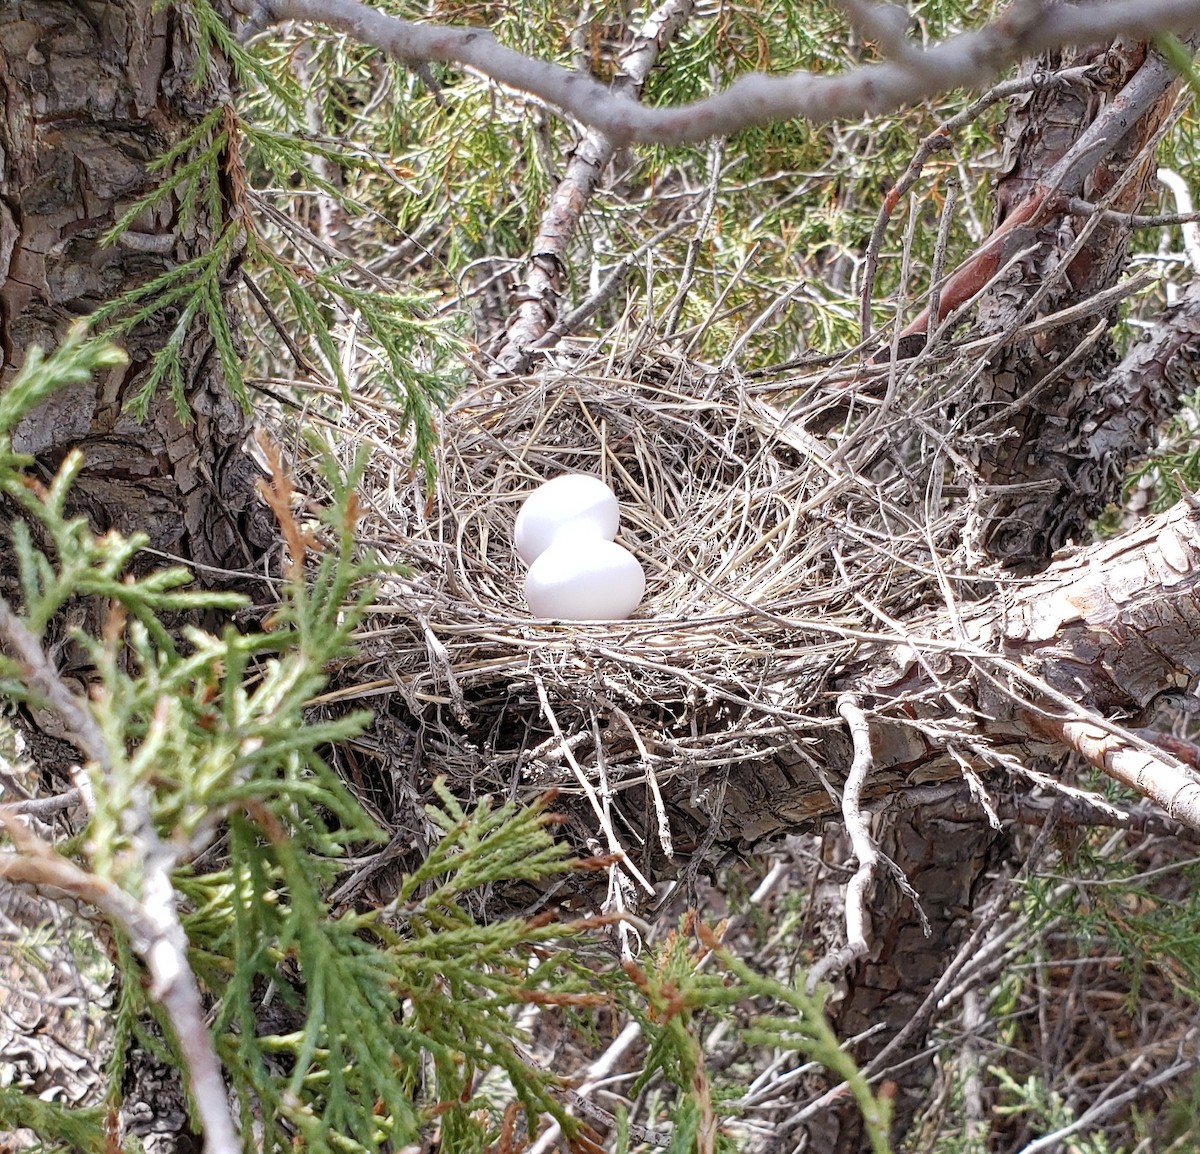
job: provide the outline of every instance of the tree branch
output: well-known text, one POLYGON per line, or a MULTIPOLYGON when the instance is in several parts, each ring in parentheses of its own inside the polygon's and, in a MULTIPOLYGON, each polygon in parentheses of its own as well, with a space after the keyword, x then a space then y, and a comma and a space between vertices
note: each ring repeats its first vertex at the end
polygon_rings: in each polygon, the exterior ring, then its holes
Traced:
MULTIPOLYGON (((863 789, 862 806, 874 812, 891 808, 939 783, 962 781, 962 769, 947 747, 967 748, 983 765, 997 766, 1044 788, 1064 788, 1054 775, 1073 745, 1046 724, 1052 720, 1076 723, 1119 737, 1123 747, 1149 755, 1151 776, 1132 781, 1135 788, 1167 801, 1188 779, 1188 760, 1146 727, 1164 694, 1192 695, 1200 670, 1200 506, 1185 500, 1114 538, 1055 560, 1037 579, 1006 579, 985 599, 961 602, 906 621, 901 629, 881 619, 878 631, 855 630, 859 650, 831 688, 856 695, 871 722, 872 770, 863 789)), ((840 812, 812 766, 789 755, 750 764, 728 776, 718 853, 767 847, 782 833, 804 831, 840 812)), ((663 791, 677 845, 701 842, 704 824, 688 815, 686 786, 677 779, 663 791)), ((748 605, 743 606, 800 629, 812 629, 811 620, 748 605)), ((848 771, 853 755, 835 742, 824 753, 825 760, 848 771)), ((830 636, 844 635, 836 622, 825 621, 830 636)))
MULTIPOLYGON (((205 1154, 239 1154, 241 1146, 229 1107, 221 1066, 207 1028, 199 987, 187 959, 187 938, 178 917, 171 873, 179 857, 179 848, 163 841, 154 825, 146 797, 135 795, 122 820, 140 867, 140 900, 108 879, 88 872, 58 853, 24 824, 16 807, 0 806, 0 825, 11 837, 17 852, 0 853, 0 880, 35 886, 52 898, 68 897, 94 906, 124 931, 151 975, 150 993, 164 1008, 177 1036, 205 1136, 205 1154)), ((117 770, 106 739, 88 704, 70 691, 37 638, 0 596, 0 637, 20 659, 24 683, 62 718, 68 737, 92 763, 101 779, 115 780, 117 770)), ((164 728, 170 723, 165 700, 156 709, 150 726, 164 728)))
MULTIPOLYGON (((615 152, 612 142, 599 130, 589 129, 573 153, 565 173, 545 211, 521 284, 515 290, 519 302, 510 317, 492 371, 495 376, 518 375, 529 370, 532 346, 552 328, 557 315, 557 304, 566 276, 566 253, 585 207, 615 152)), ((625 100, 636 99, 660 54, 691 14, 692 0, 665 0, 648 18, 643 28, 620 58, 621 70, 611 91, 625 100)))
POLYGON ((1089 764, 1159 805, 1172 818, 1180 821, 1193 830, 1200 830, 1200 782, 1190 767, 1177 763, 1165 749, 1166 757, 1156 756, 1130 743, 1124 737, 1091 724, 1087 720, 1039 718, 1038 727, 1081 755, 1089 764))
MULTIPOLYGON (((1109 156, 1175 82, 1175 72, 1161 56, 1151 55, 1136 74, 1048 172, 1041 176, 1027 197, 949 277, 939 293, 938 310, 932 320, 936 325, 976 296, 991 280, 1010 254, 1029 244, 1039 229, 1046 228, 1051 219, 1067 211, 1072 198, 1078 195, 1085 181, 1105 157, 1109 156)), ((900 332, 900 340, 925 333, 932 323, 926 309, 900 332)))
MULTIPOLYGON (((963 608, 957 623, 944 617, 923 633, 930 637, 961 631, 962 656, 970 660, 965 685, 978 716, 988 718, 986 745, 971 744, 980 755, 1017 770, 1041 756, 1058 757, 1064 748, 1078 752, 1106 774, 1138 791, 1194 830, 1200 830, 1200 778, 1172 752, 1112 718, 1138 716, 1164 691, 1193 686, 1200 663, 1200 506, 1186 500, 1115 539, 1056 561, 1039 577, 1000 593, 996 601, 963 608)), ((926 773, 942 754, 918 752, 921 744, 943 745, 939 720, 931 714, 909 725, 877 726, 874 752, 878 779, 894 767, 925 761, 926 773)), ((863 685, 872 683, 881 717, 891 702, 933 691, 926 673, 914 655, 904 658, 906 670, 899 680, 867 670, 887 666, 877 653, 864 663, 863 685)))
POLYGON ((186 958, 187 940, 175 914, 173 891, 166 873, 148 869, 144 881, 146 898, 141 902, 108 880, 87 872, 58 853, 5 807, 0 807, 0 826, 11 836, 17 852, 0 852, 0 880, 31 886, 52 900, 62 900, 64 896, 94 906, 120 927, 146 965, 152 981, 150 993, 164 1007, 175 1033, 190 1077, 192 1091, 205 1136, 205 1154, 240 1154, 242 1147, 231 1116, 222 1071, 206 1025, 199 988, 186 958))
MULTIPOLYGON (((242 10, 251 14, 249 30, 290 20, 324 24, 359 41, 376 46, 405 64, 433 61, 470 66, 495 81, 532 94, 603 134, 617 147, 633 143, 679 144, 726 136, 750 126, 798 117, 817 123, 885 112, 958 87, 979 88, 1014 62, 1043 50, 1127 36, 1144 39, 1166 31, 1188 31, 1200 26, 1200 13, 1195 0, 1119 0, 1106 4, 1051 4, 1042 0, 1021 0, 984 28, 954 36, 927 49, 905 51, 899 59, 863 66, 833 77, 799 72, 777 77, 756 73, 741 77, 719 94, 676 108, 646 108, 631 101, 592 78, 551 63, 530 58, 499 44, 488 30, 414 23, 390 16, 357 0, 268 0, 260 5, 241 0, 242 10)), ((855 5, 855 15, 861 24, 867 11, 891 28, 889 5, 855 5)))

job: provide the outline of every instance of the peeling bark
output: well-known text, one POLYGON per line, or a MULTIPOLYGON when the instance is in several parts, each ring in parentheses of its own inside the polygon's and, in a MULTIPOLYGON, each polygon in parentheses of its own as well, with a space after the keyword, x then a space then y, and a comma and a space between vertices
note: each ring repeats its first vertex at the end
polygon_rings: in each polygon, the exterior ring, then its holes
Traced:
MULTIPOLYGON (((983 332, 999 334, 1090 300, 1118 282, 1127 260, 1132 228, 1114 217, 1085 218, 1064 214, 1064 198, 1080 194, 1093 203, 1110 196, 1109 207, 1120 213, 1136 213, 1151 190, 1156 163, 1152 141, 1173 103, 1179 85, 1169 68, 1143 45, 1116 45, 1107 51, 1085 50, 1048 61, 1052 66, 1087 67, 1093 84, 1035 90, 1010 111, 1005 163, 996 188, 997 220, 1001 228, 1038 203, 1044 210, 1009 236, 1009 254, 1025 251, 982 299, 978 314, 983 332)), ((976 465, 985 484, 1014 490, 996 500, 983 536, 986 549, 1005 563, 1027 572, 1040 568, 1057 548, 1087 538, 1089 524, 1118 493, 1125 463, 1148 450, 1147 429, 1178 404, 1178 394, 1165 390, 1138 398, 1165 402, 1149 409, 1137 430, 1110 402, 1118 399, 1106 386, 1115 358, 1108 331, 1118 318, 1115 299, 1104 310, 1086 310, 1072 322, 1004 345, 978 382, 969 406, 974 423, 1003 414, 998 434, 976 442, 976 465), (1031 490, 1028 483, 1047 480, 1054 484, 1031 490)))
MULTIPOLYGON (((1197 585, 1200 516, 1193 507, 1182 505, 1118 543, 1101 546, 1062 562, 1006 604, 987 606, 966 628, 978 645, 1008 658, 1084 708, 1108 718, 1130 718, 1149 712, 1160 695, 1193 689, 1200 674, 1200 589, 1197 585)), ((859 1047, 859 1060, 870 1060, 906 1023, 970 926, 971 892, 1006 844, 985 822, 975 803, 975 821, 937 806, 891 814, 886 804, 879 821, 881 846, 916 888, 930 923, 930 936, 924 939, 915 910, 894 883, 877 886, 871 906, 873 933, 872 952, 850 975, 848 995, 833 1016, 840 1034, 849 1037, 882 1022, 887 1030, 859 1047)), ((1072 748, 1108 775, 1143 794, 1191 830, 1200 829, 1200 779, 1168 742, 1157 742, 1150 731, 1118 735, 1098 720, 1070 719, 1068 707, 986 662, 974 662, 968 681, 977 711, 990 718, 982 749, 1018 767, 1053 769, 1072 748)), ((945 732, 923 732, 919 719, 912 728, 882 725, 875 730, 874 754, 879 771, 911 766, 907 782, 937 780, 954 762, 946 757, 945 732)), ((924 1078, 930 1059, 904 1066, 924 1049, 925 1031, 920 1030, 892 1055, 896 1137, 904 1135, 923 1099, 924 1078)), ((837 1129, 837 1150, 860 1148, 862 1119, 853 1111, 838 1107, 821 1120, 837 1129)), ((890 691, 904 693, 926 676, 914 662, 890 691)))
MULTIPOLYGON (((858 1062, 868 1062, 908 1024, 970 928, 977 886, 1011 851, 1007 836, 992 829, 970 795, 937 796, 938 784, 959 780, 963 771, 948 744, 982 773, 993 763, 1051 778, 1073 749, 1195 831, 1200 829, 1200 777, 1176 755, 1182 752, 1147 730, 1119 731, 1105 720, 1138 722, 1163 695, 1193 691, 1200 676, 1200 510, 1185 502, 1114 541, 1058 560, 1040 578, 999 588, 994 598, 965 609, 959 625, 944 614, 912 625, 914 643, 866 653, 843 684, 854 685, 875 707, 870 743, 874 766, 863 794, 876 802, 872 832, 881 851, 902 870, 920 898, 921 910, 882 872, 869 902, 870 952, 851 968, 830 1015, 841 1037, 850 1038, 876 1028, 854 1051, 858 1062), (963 706, 975 713, 975 726, 963 726, 963 706), (953 692, 957 708, 932 678, 934 674, 953 692)), ((744 837, 739 853, 771 832, 791 832, 802 813, 812 822, 839 816, 837 805, 819 783, 757 768, 731 775, 724 792, 724 834, 744 837)), ((893 1138, 899 1142, 921 1107, 931 1055, 923 1055, 927 1031, 921 1027, 890 1053, 888 1082, 894 1108, 893 1138)), ((838 1100, 794 1128, 792 1144, 803 1134, 815 1149, 866 1150, 861 1117, 851 1103, 838 1100)), ((850 762, 849 740, 835 728, 826 738, 826 764, 840 780, 850 762)))
MULTIPOLYGON (((1051 769, 1071 750, 1057 726, 1072 720, 1110 733, 1128 723, 1136 727, 1161 697, 1192 691, 1200 676, 1200 509, 1185 501, 1114 540, 1058 559, 1040 577, 999 586, 993 599, 963 608, 955 619, 944 612, 909 624, 911 643, 866 648, 840 685, 858 692, 872 711, 873 771, 864 790, 865 801, 882 801, 921 786, 961 779, 961 767, 944 746, 956 739, 966 753, 969 741, 1015 766, 1051 769), (948 701, 943 685, 954 693, 957 707, 948 701), (977 718, 967 724, 964 706, 977 718)), ((713 857, 765 848, 778 837, 841 815, 808 763, 781 757, 729 774, 713 857)), ((1174 778, 1154 774, 1192 774, 1168 749, 1154 746, 1141 735, 1123 729, 1120 738, 1155 762, 1136 787, 1163 806, 1174 778)), ((678 845, 701 845, 708 822, 690 802, 690 790, 664 788, 678 845)), ((824 738, 824 759, 836 778, 850 765, 849 743, 840 729, 830 728, 824 738)), ((1169 815, 1200 829, 1200 808, 1186 795, 1170 806, 1169 815)))
MULTIPOLYGON (((513 310, 494 356, 494 376, 518 375, 529 370, 533 357, 533 345, 549 331, 558 316, 558 302, 567 287, 567 253, 587 204, 614 155, 615 146, 609 138, 596 129, 589 129, 574 151, 563 176, 543 216, 522 281, 511 290, 513 310)), ((648 18, 645 26, 621 57, 619 74, 612 91, 637 100, 645 81, 664 48, 686 22, 692 12, 692 0, 666 0, 648 18)))

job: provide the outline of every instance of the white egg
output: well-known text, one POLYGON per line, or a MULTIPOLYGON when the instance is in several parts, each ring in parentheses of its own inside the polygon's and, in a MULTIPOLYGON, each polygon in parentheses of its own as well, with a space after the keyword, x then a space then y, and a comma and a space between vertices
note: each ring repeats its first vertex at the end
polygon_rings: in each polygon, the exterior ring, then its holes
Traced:
POLYGON ((514 545, 526 564, 531 564, 563 533, 612 541, 616 534, 619 522, 619 506, 614 492, 597 477, 584 474, 565 474, 542 484, 526 499, 517 515, 514 532, 514 545))
POLYGON ((637 559, 625 548, 609 540, 568 536, 557 541, 537 557, 531 566, 525 580, 525 595, 531 612, 538 618, 579 621, 625 619, 635 610, 645 592, 645 574, 637 559))

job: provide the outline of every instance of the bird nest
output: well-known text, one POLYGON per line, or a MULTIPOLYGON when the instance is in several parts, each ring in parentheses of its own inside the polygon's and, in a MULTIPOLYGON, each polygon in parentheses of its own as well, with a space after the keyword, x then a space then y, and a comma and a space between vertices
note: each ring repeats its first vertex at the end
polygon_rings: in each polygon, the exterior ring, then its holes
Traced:
POLYGON ((734 768, 784 766, 820 785, 819 734, 830 726, 829 682, 854 652, 865 619, 848 577, 867 551, 879 565, 878 543, 859 546, 846 534, 831 548, 833 525, 861 495, 824 445, 770 403, 750 396, 737 378, 667 355, 622 365, 561 352, 534 377, 484 383, 465 395, 444 415, 434 486, 373 474, 364 495, 377 512, 375 548, 407 574, 387 578, 363 645, 377 692, 393 698, 392 721, 408 733, 421 774, 444 775, 456 791, 518 795, 556 788, 585 845, 602 852, 618 852, 629 838, 644 847, 647 875, 714 834, 722 782, 734 768), (533 619, 522 598, 525 568, 513 549, 513 526, 520 504, 541 481, 570 470, 599 475, 615 490, 622 508, 618 541, 638 558, 647 574, 646 598, 628 621, 559 623, 533 619))

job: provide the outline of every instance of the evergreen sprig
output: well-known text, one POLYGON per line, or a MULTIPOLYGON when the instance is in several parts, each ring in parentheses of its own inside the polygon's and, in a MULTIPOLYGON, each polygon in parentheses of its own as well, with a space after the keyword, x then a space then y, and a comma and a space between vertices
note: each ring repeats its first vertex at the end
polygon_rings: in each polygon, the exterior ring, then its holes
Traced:
MULTIPOLYGON (((681 1090, 677 1129, 712 1125, 714 1115, 737 1113, 736 1100, 743 1087, 724 1093, 710 1083, 698 1023, 707 1015, 731 1023, 750 1006, 756 1008, 736 1031, 743 1044, 769 1047, 777 1053, 798 1053, 819 1063, 846 1084, 862 1112, 868 1139, 875 1154, 886 1154, 889 1149, 889 1104, 876 1096, 826 1020, 823 997, 807 995, 799 984, 787 983, 757 971, 723 945, 718 935, 693 913, 688 915, 680 932, 670 934, 646 965, 626 962, 624 970, 641 996, 629 1009, 641 1023, 650 1047, 641 1074, 630 1090, 634 1096, 660 1073, 681 1090)), ((673 1143, 672 1149, 691 1150, 694 1145, 673 1143)))
POLYGON ((52 1100, 46 1100, 26 1094, 11 1086, 0 1087, 0 1131, 32 1130, 43 1143, 66 1150, 100 1151, 105 1148, 104 1110, 99 1107, 87 1108, 69 1107, 52 1100))
MULTIPOLYGON (((34 481, 9 445, 7 431, 55 386, 119 362, 121 353, 76 331, 49 360, 33 352, 0 407, 0 488, 19 503, 26 522, 13 530, 22 576, 21 627, 42 639, 68 599, 94 605, 97 630, 74 629, 72 638, 92 662, 87 710, 104 746, 85 766, 93 801, 89 823, 73 850, 96 879, 138 896, 143 878, 137 836, 125 818, 145 806, 162 841, 177 848, 176 882, 195 969, 214 1001, 214 1031, 237 1097, 247 1138, 261 1121, 268 1150, 286 1148, 297 1133, 315 1150, 375 1150, 387 1142, 415 1140, 430 1125, 456 1130, 477 1149, 495 1126, 471 1090, 475 1071, 497 1065, 531 1117, 550 1110, 568 1128, 573 1123, 546 1088, 552 1079, 519 1056, 511 1011, 527 1003, 587 998, 590 984, 571 963, 529 968, 529 951, 573 931, 517 918, 481 926, 463 904, 470 891, 512 878, 537 879, 569 868, 565 849, 550 838, 543 809, 481 804, 468 815, 445 790, 428 818, 445 836, 421 869, 402 883, 392 917, 329 908, 323 893, 352 846, 368 845, 382 836, 322 757, 322 748, 361 729, 363 714, 322 722, 308 716, 307 703, 324 684, 327 662, 345 653, 368 597, 361 590, 371 568, 354 545, 355 491, 363 459, 344 477, 325 459, 330 505, 318 524, 297 519, 291 484, 275 456, 266 497, 280 520, 286 553, 282 598, 265 631, 210 634, 179 615, 230 611, 242 598, 185 590, 185 570, 131 574, 141 540, 94 536, 65 510, 79 458, 70 456, 48 487, 34 481), (268 992, 295 1015, 295 1028, 279 1035, 263 1031, 263 1002, 268 992)), ((142 1018, 148 1007, 134 954, 119 940, 114 960, 121 974, 114 1058, 108 1069, 110 1101, 119 1093, 129 1040, 153 1044, 142 1018)), ((106 1140, 90 1115, 42 1109, 6 1096, 5 1115, 41 1125, 45 1138, 99 1151, 106 1140)), ((12 698, 42 704, 48 659, 40 682, 23 662, 4 660, 5 690, 12 698)), ((170 1040, 166 1056, 183 1065, 170 1040)))
POLYGON ((353 372, 356 387, 377 391, 398 404, 413 430, 412 456, 432 478, 433 415, 462 382, 464 346, 455 321, 435 313, 438 298, 418 287, 385 282, 356 262, 352 253, 331 261, 328 241, 314 236, 299 219, 262 211, 267 202, 254 188, 269 198, 272 184, 327 198, 351 218, 378 215, 377 208, 365 208, 353 181, 328 180, 318 162, 351 174, 362 165, 359 145, 315 138, 307 126, 305 94, 289 67, 272 66, 270 51, 244 47, 206 0, 195 0, 186 7, 197 28, 194 86, 200 91, 219 57, 254 95, 244 109, 220 103, 206 111, 180 140, 149 166, 157 182, 125 210, 103 239, 111 245, 145 213, 170 214, 183 232, 208 237, 201 252, 128 289, 92 313, 96 332, 120 339, 168 313, 172 318, 165 340, 153 353, 143 383, 127 403, 137 419, 144 420, 155 393, 166 387, 181 421, 191 420, 188 364, 198 326, 211 337, 223 377, 234 399, 248 412, 253 371, 274 377, 293 371, 312 374, 312 363, 286 365, 268 343, 256 344, 247 358, 243 335, 234 332, 230 314, 231 269, 254 281, 257 291, 244 302, 251 312, 260 309, 260 293, 276 306, 267 319, 286 324, 292 348, 311 348, 318 368, 346 394, 349 387, 344 341, 364 356, 353 372), (340 317, 354 334, 334 332, 340 317), (255 108, 271 112, 266 119, 256 118, 255 108))

